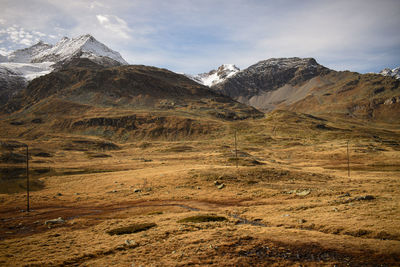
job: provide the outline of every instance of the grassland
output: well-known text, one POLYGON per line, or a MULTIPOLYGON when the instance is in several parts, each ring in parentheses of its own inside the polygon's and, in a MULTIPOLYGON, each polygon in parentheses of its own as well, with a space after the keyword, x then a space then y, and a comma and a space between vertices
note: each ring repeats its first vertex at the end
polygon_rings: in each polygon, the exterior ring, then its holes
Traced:
MULTIPOLYGON (((8 179, 10 173, 2 172, 2 189, 5 185, 12 191, 2 190, 0 197, 0 266, 56 266, 69 265, 92 266, 175 266, 198 265, 233 266, 247 265, 264 266, 397 266, 400 261, 400 128, 397 124, 383 124, 329 117, 318 118, 308 115, 279 111, 268 114, 265 118, 235 122, 226 121, 206 132, 195 132, 191 135, 161 138, 142 135, 135 139, 133 135, 125 141, 89 135, 54 132, 40 136, 41 128, 33 135, 9 131, 15 139, 30 145, 31 178, 39 184, 31 194, 31 212, 25 212, 26 199, 23 173, 8 179), (110 231, 132 226, 151 225, 148 229, 120 235, 109 235, 110 231), (238 167, 236 167, 234 136, 236 130, 238 138, 238 167), (227 220, 191 221, 189 218, 225 218, 227 220), (350 177, 348 173, 347 146, 349 142, 350 177), (60 217, 62 221, 54 223, 47 222, 60 217)), ((2 169, 23 168, 23 162, 2 162, 2 169)), ((23 150, 14 149, 13 154, 22 154, 23 150)))

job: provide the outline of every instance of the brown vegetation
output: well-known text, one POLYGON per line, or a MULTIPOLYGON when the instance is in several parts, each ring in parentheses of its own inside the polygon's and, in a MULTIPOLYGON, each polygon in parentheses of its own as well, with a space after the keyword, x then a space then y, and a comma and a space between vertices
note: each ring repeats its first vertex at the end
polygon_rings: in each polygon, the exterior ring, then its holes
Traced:
MULTIPOLYGON (((123 141, 106 139, 101 137, 59 132, 40 134, 44 124, 38 124, 28 132, 25 124, 15 129, 4 121, 0 122, 6 128, 1 137, 4 141, 10 132, 21 142, 29 144, 32 180, 42 183, 31 195, 31 213, 22 212, 26 206, 24 162, 2 161, 2 188, 20 188, 15 191, 2 191, 0 195, 0 265, 133 265, 202 265, 229 266, 246 265, 269 266, 304 265, 308 266, 331 265, 370 266, 381 265, 396 266, 400 259, 399 202, 400 160, 399 153, 400 135, 398 125, 317 117, 285 111, 277 111, 267 115, 265 119, 250 120, 235 122, 213 121, 219 128, 204 134, 194 134, 187 138, 169 138, 165 132, 155 138, 149 135, 123 141), (238 147, 239 167, 235 167, 234 134, 235 129, 238 134, 238 147), (350 139, 350 177, 348 177, 346 147, 350 139), (12 180, 6 170, 20 169, 20 173, 12 180), (60 217, 64 222, 49 225, 44 222, 60 217), (124 235, 108 235, 120 230, 124 230, 124 235), (247 164, 254 159, 263 165, 247 164)), ((7 155, 24 154, 20 146, 9 146, 1 151, 2 159, 8 159, 7 155)))

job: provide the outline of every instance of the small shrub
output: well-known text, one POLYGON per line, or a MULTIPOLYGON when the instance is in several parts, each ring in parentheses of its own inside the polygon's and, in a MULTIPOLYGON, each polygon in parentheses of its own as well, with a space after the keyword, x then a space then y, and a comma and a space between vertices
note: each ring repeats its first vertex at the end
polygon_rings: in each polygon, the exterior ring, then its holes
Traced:
POLYGON ((383 240, 398 240, 400 239, 396 236, 388 233, 384 231, 380 231, 379 233, 375 235, 375 239, 376 238, 383 240))
POLYGON ((156 226, 156 224, 154 223, 145 223, 141 224, 133 224, 125 227, 117 228, 106 232, 110 235, 117 235, 130 234, 139 232, 147 230, 156 226))
POLYGON ((220 221, 224 221, 228 220, 226 218, 221 216, 207 215, 196 215, 198 216, 193 216, 182 219, 177 222, 181 223, 185 223, 190 222, 194 223, 211 222, 220 221))

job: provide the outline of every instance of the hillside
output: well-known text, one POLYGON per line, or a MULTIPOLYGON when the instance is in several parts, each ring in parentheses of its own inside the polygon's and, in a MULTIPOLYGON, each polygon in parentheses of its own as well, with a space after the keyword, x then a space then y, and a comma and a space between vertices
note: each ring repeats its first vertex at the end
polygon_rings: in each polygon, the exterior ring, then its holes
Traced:
POLYGON ((13 97, 3 108, 5 122, 17 126, 11 127, 12 131, 19 129, 24 133, 34 134, 29 130, 55 132, 60 131, 81 133, 86 131, 98 136, 128 139, 132 136, 147 136, 146 130, 151 137, 191 135, 192 133, 207 132, 211 122, 217 128, 214 120, 240 120, 251 118, 263 117, 263 114, 255 109, 237 102, 225 96, 217 94, 207 87, 198 84, 182 75, 176 74, 167 70, 153 67, 141 66, 123 66, 107 68, 94 64, 82 58, 70 63, 69 67, 38 78, 29 83, 26 89, 13 97))
POLYGON ((309 93, 302 99, 289 105, 282 104, 277 107, 294 111, 318 115, 325 114, 337 115, 346 117, 357 118, 365 120, 373 120, 391 122, 398 122, 400 119, 400 81, 390 77, 383 77, 377 74, 360 74, 352 72, 331 72, 328 75, 312 79, 301 87, 310 87, 309 93))

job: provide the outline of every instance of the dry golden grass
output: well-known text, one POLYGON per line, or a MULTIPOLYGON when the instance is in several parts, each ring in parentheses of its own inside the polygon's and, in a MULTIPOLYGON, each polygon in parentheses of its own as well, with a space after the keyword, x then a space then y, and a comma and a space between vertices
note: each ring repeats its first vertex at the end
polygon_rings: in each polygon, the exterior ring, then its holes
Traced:
POLYGON ((0 265, 9 266, 37 265, 126 266, 169 266, 192 265, 236 266, 245 265, 268 266, 289 266, 378 265, 397 266, 400 260, 400 130, 393 125, 377 125, 329 119, 323 121, 310 117, 284 112, 276 112, 264 119, 234 123, 225 122, 221 136, 203 135, 181 140, 148 139, 124 143, 113 142, 120 148, 100 150, 91 146, 63 149, 75 140, 102 139, 85 136, 56 134, 51 137, 24 140, 39 156, 31 155, 32 170, 48 168, 49 172, 36 175, 45 187, 31 193, 31 213, 21 212, 25 208, 26 198, 24 192, 0 195, 0 265), (153 222, 157 226, 141 232, 110 236, 107 232, 114 229, 153 222), (228 221, 196 222, 178 222, 189 216, 224 216, 228 221), (239 168, 235 167, 233 135, 234 128, 238 130, 239 168), (348 178, 346 151, 348 138, 350 142, 351 173, 348 178), (62 217, 63 223, 45 224, 45 221, 62 217), (51 157, 41 157, 39 153, 48 153, 51 157), (263 165, 248 164, 254 160, 263 165))

